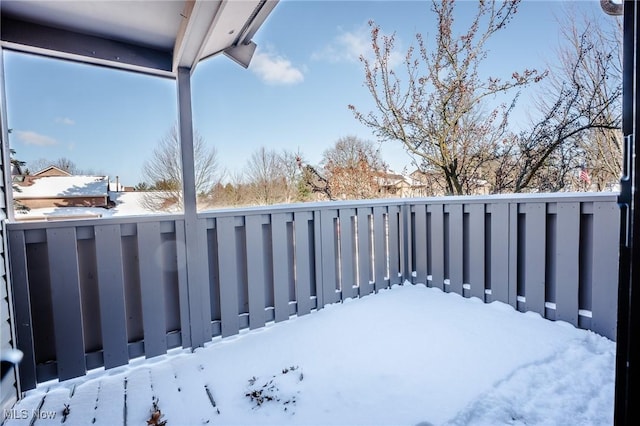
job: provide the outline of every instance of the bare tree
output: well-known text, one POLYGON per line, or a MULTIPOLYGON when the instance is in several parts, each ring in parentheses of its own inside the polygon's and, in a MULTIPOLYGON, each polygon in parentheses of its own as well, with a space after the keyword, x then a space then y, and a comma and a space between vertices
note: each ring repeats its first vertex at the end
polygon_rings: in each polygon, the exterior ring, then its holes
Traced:
POLYGON ((611 18, 597 22, 583 15, 579 23, 576 13, 569 12, 563 20, 562 34, 566 43, 558 52, 557 66, 551 68, 551 75, 539 96, 536 105, 539 116, 530 129, 514 138, 505 153, 497 173, 496 192, 507 191, 519 192, 527 190, 546 191, 574 190, 588 187, 575 184, 582 167, 588 169, 595 184, 600 189, 616 181, 620 176, 622 159, 621 142, 621 104, 622 94, 620 40, 620 24, 611 18))
POLYGON ((301 183, 299 193, 315 193, 330 200, 341 199, 355 199, 372 198, 380 196, 380 176, 387 168, 381 157, 380 153, 371 141, 363 140, 354 136, 348 136, 339 139, 332 147, 323 153, 322 167, 315 167, 306 163, 300 156, 296 160, 301 173, 301 183))
POLYGON ((353 136, 347 136, 337 140, 334 146, 324 152, 322 161, 326 177, 332 193, 336 197, 352 199, 362 199, 379 197, 379 183, 380 173, 386 171, 386 166, 382 160, 380 153, 373 143, 353 136))
MULTIPOLYGON (((179 209, 183 208, 182 183, 182 171, 180 145, 177 129, 173 127, 158 143, 151 157, 143 164, 143 176, 153 190, 145 193, 144 203, 147 208, 154 210, 179 209)), ((221 179, 221 172, 218 164, 217 151, 214 147, 208 147, 202 137, 197 132, 194 136, 195 181, 196 193, 200 200, 207 196, 216 183, 221 179)))
POLYGON ((301 157, 297 157, 296 160, 298 167, 301 172, 301 183, 299 193, 304 200, 310 198, 312 194, 318 194, 330 200, 335 200, 328 180, 322 173, 318 171, 318 168, 306 163, 301 157))
POLYGON ((229 182, 224 186, 225 198, 227 205, 234 206, 239 206, 247 204, 250 196, 248 186, 245 182, 245 178, 243 172, 235 172, 230 175, 229 182))
MULTIPOLYGON (((582 84, 588 86, 590 92, 597 100, 596 105, 603 106, 593 121, 596 125, 586 131, 580 139, 580 147, 584 152, 584 164, 590 172, 590 178, 598 190, 603 190, 618 182, 622 171, 623 152, 622 154, 623 137, 621 128, 622 120, 622 19, 609 17, 596 26, 591 23, 587 17, 583 15, 582 22, 570 21, 572 25, 565 32, 570 40, 576 40, 582 29, 592 38, 589 58, 584 61, 582 84)), ((567 14, 576 19, 580 18, 574 14, 567 14)))
POLYGON ((56 167, 72 175, 83 175, 104 176, 108 175, 103 170, 90 168, 79 168, 73 161, 66 157, 61 157, 55 160, 51 160, 43 158, 28 162, 28 172, 31 174, 41 171, 51 166, 56 167))
POLYGON ((300 194, 300 190, 302 178, 302 172, 298 166, 298 160, 302 161, 303 155, 299 150, 295 152, 287 150, 283 150, 279 155, 280 165, 284 179, 284 202, 289 203, 297 201, 304 201, 304 194, 300 194))
POLYGON ((482 1, 477 3, 477 10, 466 31, 457 36, 453 35, 455 0, 433 0, 431 10, 437 15, 438 25, 434 49, 430 51, 422 35, 416 34, 417 48, 409 47, 404 59, 404 71, 397 71, 392 62, 395 46, 395 35, 381 35, 380 27, 370 21, 373 61, 361 56, 365 72, 365 83, 375 102, 376 110, 365 114, 352 105, 349 106, 357 119, 373 130, 380 139, 388 141, 400 141, 408 152, 419 159, 423 170, 438 170, 441 174, 448 194, 461 194, 473 192, 478 184, 485 168, 495 161, 506 134, 509 114, 517 98, 517 93, 509 103, 490 109, 486 104, 499 93, 504 93, 541 80, 545 75, 529 69, 511 73, 510 78, 505 80, 497 77, 480 78, 479 66, 487 56, 486 42, 494 35, 506 27, 513 18, 520 0, 498 2, 482 1))
POLYGON ((244 175, 253 202, 261 205, 280 203, 288 203, 301 200, 298 193, 299 182, 302 174, 296 163, 296 159, 301 157, 301 153, 285 150, 279 153, 275 150, 268 149, 261 147, 251 155, 246 164, 244 175))
POLYGON ((282 201, 282 196, 285 185, 285 177, 281 167, 279 155, 275 150, 268 150, 264 147, 261 147, 251 155, 247 162, 245 175, 250 186, 254 201, 258 204, 265 205, 274 204, 282 201))
POLYGON ((74 162, 68 158, 64 157, 60 157, 59 159, 53 160, 42 158, 29 162, 28 165, 30 172, 33 173, 43 170, 48 167, 53 166, 58 168, 72 175, 80 174, 80 171, 74 162))

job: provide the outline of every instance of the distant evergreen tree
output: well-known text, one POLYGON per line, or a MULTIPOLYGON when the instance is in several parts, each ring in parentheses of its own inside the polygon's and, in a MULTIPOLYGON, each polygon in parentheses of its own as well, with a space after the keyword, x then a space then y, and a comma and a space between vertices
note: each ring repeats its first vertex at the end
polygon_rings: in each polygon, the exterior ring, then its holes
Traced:
MULTIPOLYGON (((16 152, 14 149, 10 149, 10 161, 12 166, 11 175, 13 181, 14 175, 23 175, 22 169, 26 164, 26 162, 19 160, 15 158, 16 152)), ((14 211, 19 212, 25 212, 30 210, 29 208, 18 201, 14 199, 13 203, 14 211)), ((14 192, 21 192, 21 188, 12 182, 12 188, 14 192)), ((9 129, 8 133, 12 133, 12 129, 9 129)))

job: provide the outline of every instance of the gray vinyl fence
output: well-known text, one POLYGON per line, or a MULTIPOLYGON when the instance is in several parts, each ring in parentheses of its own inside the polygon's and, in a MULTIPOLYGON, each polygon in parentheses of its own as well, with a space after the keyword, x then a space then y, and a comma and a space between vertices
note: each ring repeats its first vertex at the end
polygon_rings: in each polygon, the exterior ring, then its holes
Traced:
MULTIPOLYGON (((208 282, 199 283, 204 294, 202 327, 212 336, 231 336, 246 328, 253 329, 305 314, 348 298, 361 297, 409 280, 490 302, 501 301, 524 311, 535 311, 549 319, 565 321, 615 339, 617 287, 619 214, 615 194, 574 194, 570 195, 463 197, 325 203, 200 212, 198 222, 208 263, 208 282)), ((18 346, 26 354, 20 368, 21 389, 28 390, 40 382, 54 378, 63 380, 84 375, 89 368, 121 366, 138 356, 154 357, 176 347, 190 347, 189 289, 186 283, 185 224, 181 215, 28 223, 9 223, 7 227, 18 346)))

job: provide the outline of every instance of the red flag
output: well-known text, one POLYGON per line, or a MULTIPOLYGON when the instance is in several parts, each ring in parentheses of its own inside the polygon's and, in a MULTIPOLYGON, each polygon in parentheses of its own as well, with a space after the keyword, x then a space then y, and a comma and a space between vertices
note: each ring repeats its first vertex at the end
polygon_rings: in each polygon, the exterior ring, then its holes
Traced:
POLYGON ((581 170, 579 177, 580 180, 585 182, 588 185, 592 184, 587 170, 585 166, 583 166, 582 165, 581 170))

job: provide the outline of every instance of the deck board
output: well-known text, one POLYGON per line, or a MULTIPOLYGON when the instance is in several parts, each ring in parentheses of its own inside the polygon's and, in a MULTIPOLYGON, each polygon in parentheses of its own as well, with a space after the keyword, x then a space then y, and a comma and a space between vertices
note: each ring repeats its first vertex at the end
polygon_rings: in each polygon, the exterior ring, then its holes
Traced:
POLYGON ((150 410, 153 400, 153 393, 151 387, 151 377, 149 368, 139 368, 132 371, 126 378, 128 389, 136 389, 136 392, 126 391, 126 425, 144 425, 149 418, 150 414, 150 410))
POLYGON ((207 407, 208 418, 201 418, 197 417, 197 413, 186 410, 179 414, 179 418, 175 418, 167 416, 168 424, 205 424, 209 419, 211 424, 216 424, 215 419, 217 415, 215 409, 212 405, 206 392, 205 385, 209 387, 210 391, 215 400, 216 396, 215 384, 206 382, 207 372, 204 365, 188 357, 176 360, 174 367, 182 373, 176 377, 176 381, 181 390, 180 397, 186 407, 192 406, 203 407, 207 407))
MULTIPOLYGON (((39 407, 40 416, 34 423, 34 425, 52 424, 51 420, 62 419, 62 413, 65 404, 70 404, 70 392, 65 389, 56 389, 47 393, 44 402, 40 408, 39 407)), ((35 410, 31 412, 33 414, 35 410)))
POLYGON ((64 425, 67 426, 74 426, 91 425, 95 416, 96 401, 99 399, 99 390, 102 381, 91 380, 81 385, 78 385, 69 401, 70 411, 69 415, 64 425))
MULTIPOLYGON (((167 424, 177 424, 182 423, 175 420, 184 416, 184 409, 180 410, 179 412, 175 411, 176 404, 162 404, 164 402, 180 400, 183 389, 179 386, 176 374, 171 364, 166 363, 156 366, 151 372, 151 383, 154 395, 158 400, 158 406, 163 414, 163 420, 167 420, 167 424), (174 419, 170 422, 168 419, 174 419), (174 411, 170 411, 173 407, 174 411)), ((180 407, 184 407, 184 404, 180 404, 180 407)))
POLYGON ((100 391, 98 396, 97 405, 92 416, 96 419, 95 425, 104 426, 113 425, 115 419, 122 418, 124 421, 124 377, 107 377, 101 380, 100 391), (121 418, 117 413, 123 413, 121 418))

